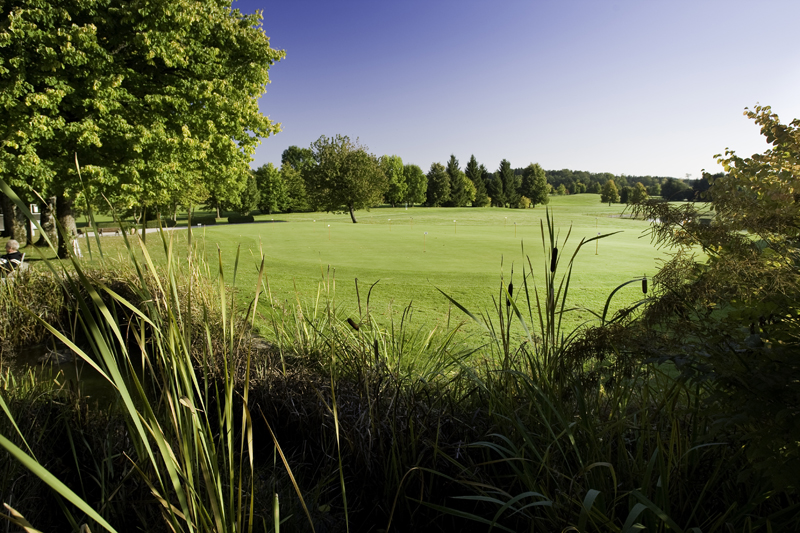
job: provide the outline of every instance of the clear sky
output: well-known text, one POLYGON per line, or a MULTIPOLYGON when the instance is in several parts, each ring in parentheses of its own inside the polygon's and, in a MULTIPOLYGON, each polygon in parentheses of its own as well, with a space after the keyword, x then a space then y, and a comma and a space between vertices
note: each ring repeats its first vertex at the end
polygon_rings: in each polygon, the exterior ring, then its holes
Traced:
POLYGON ((256 152, 254 166, 279 162, 282 151, 291 145, 307 147, 321 135, 341 134, 356 138, 377 155, 397 155, 427 171, 433 161, 444 162, 454 153, 464 167, 471 154, 493 172, 504 157, 516 168, 538 161, 545 169, 568 169, 619 174, 699 177, 702 169, 713 172, 720 170, 713 156, 729 147, 742 156, 763 152, 767 147, 754 123, 742 115, 743 108, 769 104, 785 123, 800 117, 800 46, 797 42, 800 0, 552 0, 544 1, 400 0, 237 0, 232 6, 248 13, 263 10, 263 25, 273 47, 286 50, 286 58, 270 70, 271 82, 259 103, 263 113, 282 124, 283 132, 264 140, 256 152))

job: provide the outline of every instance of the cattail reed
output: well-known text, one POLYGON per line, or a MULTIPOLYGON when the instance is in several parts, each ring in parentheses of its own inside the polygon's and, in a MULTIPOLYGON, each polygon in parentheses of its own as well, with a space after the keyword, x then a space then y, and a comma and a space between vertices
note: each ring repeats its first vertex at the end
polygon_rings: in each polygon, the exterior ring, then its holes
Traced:
POLYGON ((646 295, 648 290, 648 283, 646 275, 644 275, 642 279, 642 291, 644 295, 646 295))
POLYGON ((507 297, 506 304, 507 302, 507 307, 511 307, 510 297, 513 297, 513 282, 508 283, 508 293, 509 297, 507 297))
POLYGON ((557 261, 558 251, 557 247, 553 247, 550 268, 551 273, 555 272, 556 268, 557 261))
POLYGON ((359 326, 352 318, 348 318, 347 321, 348 323, 354 330, 359 331, 359 326))

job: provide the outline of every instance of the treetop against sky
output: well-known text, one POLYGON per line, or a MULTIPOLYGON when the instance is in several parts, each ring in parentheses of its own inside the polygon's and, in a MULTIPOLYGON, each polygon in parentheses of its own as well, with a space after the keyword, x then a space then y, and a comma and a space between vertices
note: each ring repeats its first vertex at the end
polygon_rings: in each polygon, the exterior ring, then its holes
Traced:
POLYGON ((741 112, 761 102, 785 117, 799 117, 800 49, 794 44, 794 23, 800 16, 800 4, 794 0, 760 1, 701 0, 596 2, 585 0, 562 2, 411 1, 385 3, 347 0, 333 3, 314 0, 275 3, 262 0, 238 0, 233 6, 245 12, 264 10, 264 28, 275 49, 286 49, 287 57, 270 71, 272 82, 260 103, 262 111, 283 126, 283 131, 257 148, 254 166, 280 162, 280 154, 290 145, 307 147, 321 135, 359 137, 376 155, 395 154, 425 169, 454 153, 463 163, 473 154, 493 170, 506 158, 517 169, 536 161, 546 169, 568 168, 619 174, 699 177, 703 168, 713 173, 721 170, 712 156, 728 147, 747 154, 764 152, 765 143, 741 112), (754 19, 769 20, 769 38, 754 29, 754 19))

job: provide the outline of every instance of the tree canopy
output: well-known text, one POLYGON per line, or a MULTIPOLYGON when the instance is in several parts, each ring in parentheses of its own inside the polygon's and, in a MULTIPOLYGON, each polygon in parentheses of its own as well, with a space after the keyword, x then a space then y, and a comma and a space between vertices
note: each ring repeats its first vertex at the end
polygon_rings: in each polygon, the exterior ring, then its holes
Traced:
POLYGON ((398 155, 380 157, 380 166, 386 177, 388 182, 388 189, 385 196, 385 200, 394 207, 404 202, 408 191, 408 186, 404 172, 403 161, 398 155))
POLYGON ((417 204, 421 204, 426 201, 427 187, 428 185, 427 178, 421 168, 417 165, 411 164, 406 164, 403 169, 407 187, 406 196, 403 201, 412 205, 417 204))
POLYGON ((33 189, 58 196, 67 211, 78 194, 86 190, 94 203, 102 205, 101 194, 121 211, 137 205, 157 209, 165 203, 201 201, 211 193, 224 200, 237 198, 248 180, 251 156, 260 139, 278 131, 279 126, 259 112, 257 100, 265 91, 270 66, 284 54, 271 48, 260 24, 260 14, 243 15, 225 0, 193 1, 187 0, 126 2, 119 0, 88 0, 81 2, 48 2, 40 0, 8 0, 0 8, 0 172, 18 191, 33 189), (77 179, 74 155, 80 159, 84 184, 77 179))
POLYGON ((601 197, 600 201, 604 203, 616 203, 620 201, 620 195, 614 180, 609 179, 606 183, 602 188, 601 197))
POLYGON ((366 147, 352 141, 347 136, 337 135, 330 139, 324 135, 310 145, 316 165, 312 165, 303 169, 303 177, 313 204, 322 210, 333 212, 348 211, 352 221, 356 224, 355 210, 366 209, 381 202, 388 187, 388 181, 376 157, 368 152, 366 147))
POLYGON ((428 181, 427 194, 427 205, 431 207, 439 207, 449 200, 451 188, 450 179, 445 167, 441 163, 433 162, 426 176, 428 181))
POLYGON ((545 172, 540 165, 531 163, 524 171, 522 180, 521 193, 525 196, 530 199, 533 207, 538 204, 546 205, 549 201, 548 186, 545 172))

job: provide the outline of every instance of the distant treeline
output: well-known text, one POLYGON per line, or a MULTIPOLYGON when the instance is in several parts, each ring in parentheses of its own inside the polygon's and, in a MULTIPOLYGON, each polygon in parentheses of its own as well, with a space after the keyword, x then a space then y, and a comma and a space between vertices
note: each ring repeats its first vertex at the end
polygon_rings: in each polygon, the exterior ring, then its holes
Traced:
MULTIPOLYGON (((270 163, 254 171, 241 199, 236 204, 212 205, 226 210, 247 213, 256 209, 266 213, 328 210, 344 201, 335 199, 336 187, 349 189, 346 195, 370 192, 352 205, 416 205, 452 207, 485 206, 524 208, 547 203, 550 195, 599 194, 598 201, 629 203, 648 197, 660 197, 673 201, 700 200, 710 184, 702 179, 680 179, 672 177, 618 175, 606 172, 598 173, 570 169, 546 170, 533 163, 523 168, 513 168, 505 158, 495 172, 490 171, 472 155, 463 168, 454 154, 444 163, 434 162, 426 172, 415 164, 405 164, 398 155, 375 156, 365 153, 361 159, 370 171, 351 171, 361 182, 352 184, 343 176, 325 177, 322 167, 341 169, 348 154, 339 153, 342 163, 330 164, 324 150, 309 148, 292 146, 283 152, 280 169, 270 163), (320 183, 329 184, 321 188, 320 183)), ((353 145, 352 150, 365 152, 364 147, 353 145)))
MULTIPOLYGON (((709 183, 703 179, 680 179, 672 177, 650 176, 616 175, 608 172, 596 173, 566 169, 559 170, 545 170, 547 181, 556 191, 562 184, 568 194, 592 193, 600 194, 603 187, 609 180, 613 180, 622 195, 626 187, 633 188, 637 183, 641 183, 645 188, 650 196, 659 196, 673 201, 688 200, 702 200, 702 193, 708 189, 709 183)), ((524 169, 518 168, 513 171, 520 176, 524 169)))

